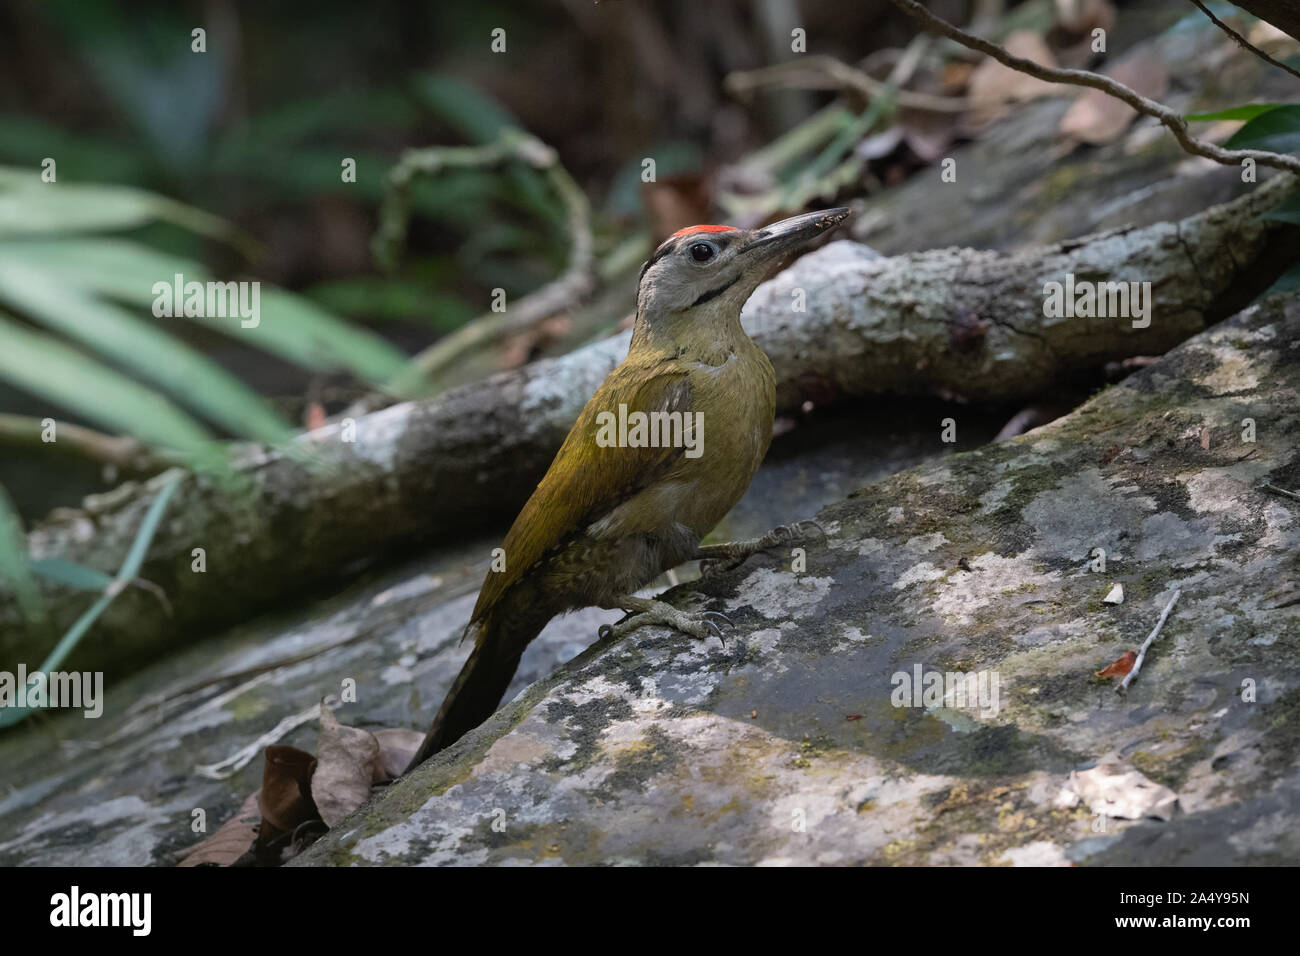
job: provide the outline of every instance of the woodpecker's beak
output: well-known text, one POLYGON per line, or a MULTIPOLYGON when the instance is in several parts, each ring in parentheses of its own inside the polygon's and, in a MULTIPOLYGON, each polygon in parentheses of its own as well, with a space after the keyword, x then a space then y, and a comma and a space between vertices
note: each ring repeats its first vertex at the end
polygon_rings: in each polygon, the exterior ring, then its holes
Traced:
POLYGON ((849 217, 851 211, 845 206, 798 215, 767 226, 755 232, 751 240, 738 251, 742 256, 756 251, 761 259, 772 259, 784 253, 805 245, 815 237, 837 226, 849 217))

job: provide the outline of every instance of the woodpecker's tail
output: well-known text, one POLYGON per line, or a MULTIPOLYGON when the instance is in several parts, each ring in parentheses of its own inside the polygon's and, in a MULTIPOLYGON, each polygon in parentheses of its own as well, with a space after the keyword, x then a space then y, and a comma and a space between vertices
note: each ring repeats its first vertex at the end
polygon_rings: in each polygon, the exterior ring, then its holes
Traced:
POLYGON ((509 635, 502 632, 494 617, 490 616, 483 622, 470 622, 466 634, 475 638, 475 646, 449 690, 435 719, 420 747, 406 769, 408 773, 431 756, 455 743, 460 737, 486 720, 497 708, 516 671, 524 649, 546 624, 545 618, 534 627, 532 622, 512 621, 509 635))

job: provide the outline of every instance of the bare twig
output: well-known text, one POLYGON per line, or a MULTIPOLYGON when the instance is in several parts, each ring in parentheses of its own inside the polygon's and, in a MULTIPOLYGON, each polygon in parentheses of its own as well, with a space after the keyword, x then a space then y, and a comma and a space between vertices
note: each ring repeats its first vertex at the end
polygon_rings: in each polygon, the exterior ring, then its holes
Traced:
POLYGON ((409 210, 409 187, 416 174, 431 174, 447 168, 471 168, 514 160, 525 162, 542 172, 564 206, 571 251, 566 271, 552 282, 518 300, 504 312, 486 312, 415 356, 411 363, 387 387, 394 396, 409 398, 426 391, 429 382, 468 351, 500 340, 579 304, 596 289, 597 282, 589 205, 584 193, 562 166, 554 149, 537 139, 517 130, 509 130, 495 143, 479 147, 439 147, 408 151, 389 174, 390 186, 374 248, 381 263, 391 264, 405 239, 409 210))
POLYGON ((1249 158, 1261 165, 1300 173, 1300 158, 1259 150, 1228 150, 1190 135, 1186 121, 1183 116, 1166 106, 1147 98, 1109 77, 1088 71, 1047 67, 1030 60, 1012 55, 1000 46, 972 35, 931 13, 916 0, 889 0, 898 8, 924 26, 969 48, 986 54, 1008 67, 1046 81, 1094 88, 1120 99, 1138 112, 1155 118, 1170 131, 1186 152, 1205 157, 1226 165, 1236 165, 1249 158))
POLYGON ((1143 663, 1148 649, 1160 632, 1175 604, 1181 595, 1181 590, 1175 590, 1171 598, 1167 604, 1154 628, 1139 650, 1137 657, 1131 670, 1116 688, 1117 692, 1121 693, 1125 691, 1130 683, 1137 675, 1143 663))
POLYGON ((112 466, 135 475, 152 475, 180 463, 180 458, 152 450, 132 437, 110 435, 62 421, 57 424, 56 441, 46 442, 43 437, 45 429, 42 420, 13 414, 0 414, 0 444, 12 444, 36 447, 55 453, 61 452, 112 466))
POLYGON ((1265 490, 1294 499, 1300 500, 1300 494, 1286 490, 1270 483, 1266 483, 1261 487, 1265 490))
POLYGON ((803 89, 846 89, 855 91, 868 99, 889 96, 900 106, 926 111, 951 113, 962 112, 970 107, 967 99, 940 96, 905 90, 892 91, 888 84, 829 56, 813 55, 763 68, 729 74, 724 84, 733 95, 742 95, 765 86, 795 87, 803 89))
POLYGON ((1212 22, 1239 44, 1243 48, 1254 53, 1270 64, 1300 78, 1300 72, 1284 63, 1277 60, 1255 46, 1221 20, 1199 0, 1191 0, 1212 22))
POLYGON ((337 699, 331 696, 325 698, 320 702, 305 710, 282 719, 272 730, 260 736, 225 759, 214 764, 195 766, 194 772, 203 777, 215 780, 227 779, 247 765, 267 747, 277 743, 298 727, 320 718, 322 705, 332 707, 339 705, 337 699))

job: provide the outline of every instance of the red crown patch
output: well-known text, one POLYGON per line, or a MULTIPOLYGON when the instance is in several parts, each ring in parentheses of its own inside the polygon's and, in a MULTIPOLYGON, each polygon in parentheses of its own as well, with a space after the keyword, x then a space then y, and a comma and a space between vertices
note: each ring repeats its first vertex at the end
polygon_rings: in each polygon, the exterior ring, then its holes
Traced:
POLYGON ((671 238, 675 238, 695 233, 717 233, 729 231, 736 231, 736 227, 721 225, 695 225, 689 227, 683 228, 672 234, 671 238))

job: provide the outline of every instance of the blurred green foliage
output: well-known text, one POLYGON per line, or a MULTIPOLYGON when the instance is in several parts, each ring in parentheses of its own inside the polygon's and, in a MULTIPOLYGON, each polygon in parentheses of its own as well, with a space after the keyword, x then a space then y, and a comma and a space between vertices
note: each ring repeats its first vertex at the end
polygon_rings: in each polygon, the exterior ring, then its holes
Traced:
MULTIPOLYGON (((403 148, 442 141, 486 142, 517 121, 495 101, 464 81, 421 70, 381 74, 377 83, 355 73, 367 70, 379 47, 393 45, 394 17, 357 17, 354 6, 324 6, 310 19, 275 10, 239 10, 240 22, 223 22, 219 8, 205 9, 151 5, 145 17, 131 5, 105 0, 49 0, 28 10, 60 44, 77 69, 94 83, 83 99, 108 106, 96 121, 73 129, 68 118, 0 108, 0 160, 29 168, 49 156, 57 159, 60 182, 109 182, 151 188, 240 223, 271 213, 280 221, 306 223, 323 202, 349 203, 371 222, 385 190, 385 173, 403 148), (207 54, 192 54, 189 34, 196 21, 207 26, 207 54), (343 182, 339 165, 345 156, 357 161, 356 182, 343 182), (330 52, 338 53, 336 83, 312 82, 329 68, 330 52), (258 34, 274 22, 278 28, 271 47, 258 34), (294 58, 290 69, 279 65, 280 57, 294 58)), ((356 320, 381 327, 393 321, 443 331, 482 311, 489 289, 500 287, 517 296, 545 281, 565 260, 560 210, 534 171, 520 168, 501 178, 495 171, 461 171, 420 184, 411 198, 415 215, 437 225, 373 301, 355 293, 377 285, 359 282, 340 298, 337 272, 306 260, 291 262, 295 282, 307 279, 301 291, 356 320)), ((440 32, 448 29, 477 44, 500 19, 500 5, 489 2, 450 17, 433 12, 440 32)), ((166 251, 202 258, 207 250, 173 229, 149 235, 151 242, 166 251)))
MULTIPOLYGON (((323 375, 348 383, 325 391, 338 402, 390 380, 412 352, 482 312, 494 287, 519 297, 552 277, 567 261, 562 208, 534 169, 457 170, 419 181, 411 191, 412 243, 392 274, 380 275, 367 248, 392 167, 404 149, 436 142, 482 144, 519 122, 493 99, 468 82, 427 70, 419 39, 436 36, 443 48, 479 46, 503 16, 497 0, 454 11, 383 3, 361 18, 351 4, 323 5, 309 17, 277 8, 98 0, 21 3, 0 14, 0 62, 0 127, 0 179, 0 380, 24 394, 0 392, 0 412, 61 416, 179 452, 193 464, 216 466, 225 436, 282 444, 297 431, 297 415, 323 375), (261 318, 254 330, 229 319, 157 318, 150 314, 154 284, 180 273, 188 281, 261 280, 261 318), (194 25, 207 29, 205 54, 190 50, 194 25), (39 173, 47 157, 57 162, 56 182, 43 182, 39 173), (356 162, 355 182, 341 175, 345 157, 356 162)), ((47 493, 60 478, 30 475, 0 447, 0 480, 13 480, 20 513, 35 514, 86 491, 87 472, 64 460, 69 493, 47 493)), ((529 23, 529 13, 511 9, 512 23, 529 23)), ((550 28, 538 12, 534 37, 550 28)))
MULTIPOLYGON (((19 414, 51 415, 136 439, 196 468, 222 470, 228 436, 283 445, 299 428, 272 398, 303 395, 319 375, 345 376, 360 392, 391 380, 407 364, 407 351, 481 313, 492 287, 520 296, 551 277, 567 257, 562 208, 534 169, 457 170, 418 182, 410 194, 415 240, 392 275, 380 275, 368 256, 368 241, 387 187, 387 172, 405 148, 436 142, 485 143, 519 122, 490 97, 469 83, 410 65, 423 59, 416 50, 387 55, 402 18, 439 16, 434 10, 359 16, 354 5, 323 6, 309 18, 290 11, 190 4, 128 4, 111 0, 52 0, 17 5, 0 18, 37 43, 0 68, 32 71, 0 86, 0 179, 0 384, 11 385, 19 414), (154 286, 180 274, 185 282, 260 281, 260 322, 244 329, 237 318, 156 317, 154 286), (207 27, 207 53, 190 50, 194 23, 207 27), (19 89, 50 91, 35 107, 19 89), (341 175, 345 157, 356 162, 355 182, 341 175), (54 182, 41 178, 45 159, 56 162, 54 182), (320 234, 341 221, 341 235, 320 234)), ((0 589, 16 592, 31 627, 44 621, 38 577, 99 593, 81 629, 107 604, 111 582, 98 570, 28 562, 21 513, 38 514, 52 502, 71 503, 86 490, 86 472, 32 453, 33 476, 0 436, 0 464, 31 498, 15 503, 0 486, 0 589)), ((490 0, 453 16, 448 43, 478 43, 501 18, 490 0)))

